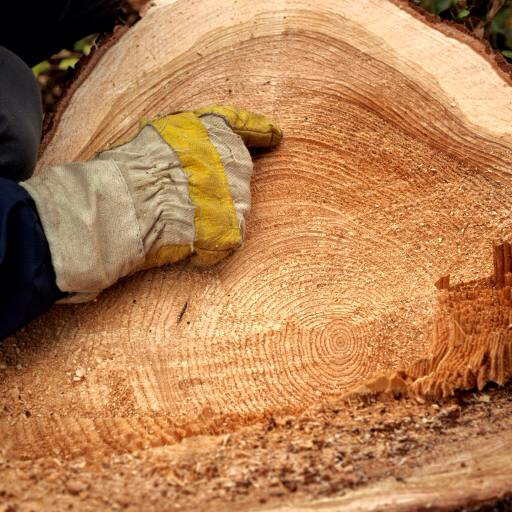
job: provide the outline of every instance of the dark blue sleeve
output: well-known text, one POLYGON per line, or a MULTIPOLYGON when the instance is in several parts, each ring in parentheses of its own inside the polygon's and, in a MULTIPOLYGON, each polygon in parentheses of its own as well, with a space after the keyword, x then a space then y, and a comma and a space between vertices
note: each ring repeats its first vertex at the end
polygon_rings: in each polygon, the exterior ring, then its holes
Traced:
POLYGON ((55 301, 64 296, 56 285, 49 247, 40 222, 33 200, 23 188, 13 181, 0 178, 0 340, 10 335, 36 317, 47 311, 55 301))

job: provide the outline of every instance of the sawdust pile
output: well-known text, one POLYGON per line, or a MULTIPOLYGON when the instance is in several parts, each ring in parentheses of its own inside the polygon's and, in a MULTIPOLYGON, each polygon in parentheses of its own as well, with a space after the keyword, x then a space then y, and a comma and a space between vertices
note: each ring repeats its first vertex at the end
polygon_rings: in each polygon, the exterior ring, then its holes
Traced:
MULTIPOLYGON (((323 499, 344 495, 383 481, 382 497, 385 504, 393 494, 413 485, 412 497, 418 501, 403 510, 417 510, 427 503, 439 505, 435 510, 461 510, 455 505, 477 503, 483 499, 476 486, 471 487, 474 493, 466 498, 456 477, 443 490, 446 494, 451 486, 457 498, 449 502, 434 486, 429 496, 428 467, 433 464, 458 469, 465 486, 471 485, 469 478, 476 468, 481 468, 475 477, 490 477, 483 458, 472 457, 472 447, 503 451, 512 447, 512 436, 508 435, 509 442, 504 447, 493 438, 512 429, 512 389, 491 388, 480 394, 465 393, 445 401, 423 404, 409 399, 387 402, 335 401, 313 407, 298 416, 270 416, 266 421, 222 436, 198 436, 177 444, 100 457, 57 458, 53 456, 23 460, 11 459, 0 451, 0 511, 29 510, 75 510, 178 511, 246 510, 271 509, 283 502, 300 504, 302 500, 323 499), (453 462, 452 457, 469 449, 468 453, 453 462), (418 477, 424 485, 413 484, 418 477), (394 492, 389 481, 396 483, 394 492)), ((509 468, 501 466, 495 467, 504 479, 509 468)), ((371 501, 355 510, 369 510, 371 501)))

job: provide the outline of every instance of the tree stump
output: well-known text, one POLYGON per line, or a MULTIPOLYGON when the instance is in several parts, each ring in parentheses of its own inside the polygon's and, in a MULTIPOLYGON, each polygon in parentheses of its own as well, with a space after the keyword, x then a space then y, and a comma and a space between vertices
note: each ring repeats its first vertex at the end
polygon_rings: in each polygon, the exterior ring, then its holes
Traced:
POLYGON ((512 92, 509 75, 489 50, 462 31, 425 19, 402 3, 383 0, 264 0, 227 3, 219 0, 156 0, 135 27, 115 33, 82 69, 54 117, 43 144, 38 172, 53 164, 90 158, 95 152, 135 133, 140 119, 214 103, 232 103, 276 118, 286 135, 278 150, 254 156, 253 201, 244 248, 210 271, 199 271, 184 264, 140 273, 117 284, 89 305, 58 306, 5 343, 1 356, 22 366, 9 366, 0 383, 0 404, 19 391, 22 400, 0 417, 0 435, 11 458, 98 456, 173 443, 191 435, 227 432, 270 415, 295 414, 316 403, 348 393, 378 375, 409 367, 429 356, 436 308, 436 281, 449 274, 452 282, 487 283, 492 267, 492 241, 511 237, 512 92), (12 422, 25 409, 32 411, 30 421, 12 422))

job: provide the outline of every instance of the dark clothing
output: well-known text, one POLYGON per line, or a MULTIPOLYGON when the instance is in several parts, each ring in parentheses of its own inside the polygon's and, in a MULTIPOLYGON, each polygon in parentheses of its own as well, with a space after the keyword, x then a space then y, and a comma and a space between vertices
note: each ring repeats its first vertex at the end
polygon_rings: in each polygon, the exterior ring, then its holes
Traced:
POLYGON ((43 115, 39 88, 30 69, 22 60, 8 50, 0 46, 0 177, 18 181, 26 180, 32 175, 36 162, 38 148, 41 136, 41 130, 43 115))
POLYGON ((113 27, 121 0, 34 0, 28 7, 25 1, 13 1, 3 2, 0 18, 0 45, 8 48, 19 56, 30 66, 34 65, 64 48, 69 47, 78 40, 92 33, 109 31, 113 27))
POLYGON ((33 2, 28 9, 25 2, 7 2, 0 16, 0 340, 13 333, 34 318, 47 311, 53 303, 64 295, 56 286, 50 251, 34 203, 27 192, 15 182, 25 180, 31 176, 35 166, 41 133, 42 111, 40 92, 29 67, 87 35, 111 29, 121 0, 55 0, 33 2))
POLYGON ((56 300, 65 296, 55 285, 55 275, 51 260, 50 250, 42 229, 33 200, 25 190, 13 181, 0 178, 0 281, 1 285, 0 298, 0 340, 13 333, 21 327, 50 308, 56 300))

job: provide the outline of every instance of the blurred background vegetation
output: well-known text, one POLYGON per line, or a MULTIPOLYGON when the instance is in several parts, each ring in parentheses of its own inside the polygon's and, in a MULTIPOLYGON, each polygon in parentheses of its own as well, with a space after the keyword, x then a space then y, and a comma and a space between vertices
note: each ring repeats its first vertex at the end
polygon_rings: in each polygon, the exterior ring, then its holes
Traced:
MULTIPOLYGON (((89 55, 99 40, 100 34, 93 34, 75 43, 72 48, 67 48, 62 50, 57 54, 33 67, 32 70, 41 89, 42 93, 43 104, 45 112, 50 111, 62 95, 67 82, 72 78, 75 66, 82 57, 89 55)), ((139 19, 138 10, 150 0, 124 0, 116 22, 117 25, 132 25, 139 19)))
POLYGON ((79 41, 70 49, 64 49, 60 52, 49 59, 38 64, 32 68, 42 92, 42 97, 45 110, 50 109, 58 100, 62 94, 64 85, 72 75, 71 71, 81 57, 90 53, 96 42, 97 35, 92 35, 79 41))
MULTIPOLYGON (((446 20, 462 24, 478 38, 488 40, 492 46, 512 63, 512 0, 408 0, 412 3, 446 20)), ((73 48, 64 49, 56 55, 34 67, 33 71, 42 89, 44 107, 46 111, 50 110, 62 94, 66 83, 72 75, 74 66, 84 55, 88 55, 97 42, 98 35, 92 35, 74 44, 73 48)), ((132 25, 138 18, 138 9, 144 5, 149 0, 124 0, 123 7, 119 15, 118 24, 132 25)))
POLYGON ((488 40, 494 48, 503 54, 507 59, 512 61, 512 0, 412 0, 413 3, 442 18, 462 24, 478 38, 488 40))

